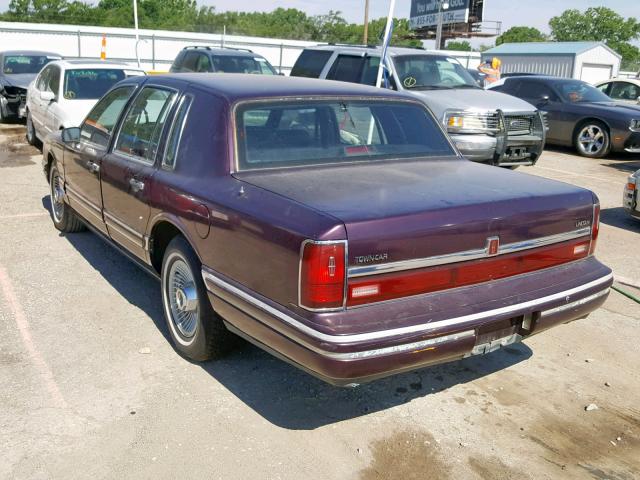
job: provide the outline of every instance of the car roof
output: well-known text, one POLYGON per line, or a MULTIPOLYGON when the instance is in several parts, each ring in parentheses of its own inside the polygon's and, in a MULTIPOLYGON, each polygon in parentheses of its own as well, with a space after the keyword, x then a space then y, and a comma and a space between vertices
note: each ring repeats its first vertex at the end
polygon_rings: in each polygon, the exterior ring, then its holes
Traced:
POLYGON ((220 47, 198 46, 187 46, 182 49, 182 51, 189 51, 187 50, 199 51, 209 53, 213 55, 220 56, 233 56, 256 57, 262 57, 262 56, 248 49, 235 48, 231 47, 220 47))
POLYGON ((148 80, 151 84, 170 86, 182 81, 226 99, 231 103, 240 100, 277 98, 301 96, 308 97, 378 97, 402 99, 408 99, 418 102, 412 95, 375 87, 352 83, 336 81, 274 75, 239 74, 225 73, 183 73, 179 75, 168 74, 145 77, 132 77, 120 83, 141 83, 148 80))
POLYGON ((34 50, 6 50, 1 52, 0 51, 0 55, 4 56, 11 55, 37 56, 49 56, 56 57, 61 59, 63 57, 60 54, 51 52, 34 50))
POLYGON ((617 77, 601 81, 596 83, 595 85, 602 85, 606 83, 615 82, 627 82, 632 83, 636 85, 640 85, 640 79, 638 78, 617 77))
MULTIPOLYGON (((364 52, 381 55, 382 51, 382 47, 378 46, 350 45, 346 44, 342 45, 327 44, 329 45, 320 45, 306 48, 306 50, 353 51, 364 52)), ((441 52, 426 50, 422 48, 400 47, 388 47, 388 54, 392 56, 409 55, 422 55, 438 57, 446 57, 451 56, 441 52)))
POLYGON ((123 69, 144 72, 144 69, 136 66, 132 66, 124 62, 108 61, 98 61, 74 59, 70 60, 66 59, 52 61, 48 64, 60 65, 59 66, 65 69, 83 68, 100 69, 111 69, 119 67, 123 69))
POLYGON ((536 74, 532 75, 520 75, 510 76, 504 79, 505 81, 518 80, 542 80, 551 83, 558 83, 570 81, 582 81, 582 80, 570 78, 561 77, 546 75, 539 75, 536 74))

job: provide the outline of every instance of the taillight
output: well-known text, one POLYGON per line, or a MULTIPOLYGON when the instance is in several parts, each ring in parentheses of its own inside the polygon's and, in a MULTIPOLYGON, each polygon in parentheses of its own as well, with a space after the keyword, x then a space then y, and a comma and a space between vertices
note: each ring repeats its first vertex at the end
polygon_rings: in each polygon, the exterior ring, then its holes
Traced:
POLYGON ((590 244, 589 255, 593 255, 595 251, 597 240, 599 234, 600 212, 600 204, 594 204, 593 209, 592 229, 591 236, 591 240, 590 244))
POLYGON ((340 308, 344 306, 345 278, 345 255, 346 251, 345 242, 323 242, 317 243, 307 240, 302 249, 300 271, 300 294, 299 302, 301 307, 312 310, 340 308))

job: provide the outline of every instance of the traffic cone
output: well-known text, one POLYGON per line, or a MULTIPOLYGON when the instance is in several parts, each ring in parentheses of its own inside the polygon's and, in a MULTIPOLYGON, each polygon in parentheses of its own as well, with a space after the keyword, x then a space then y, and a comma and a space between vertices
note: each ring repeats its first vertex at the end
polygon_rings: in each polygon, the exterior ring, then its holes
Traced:
POLYGON ((101 43, 101 48, 100 59, 102 60, 106 60, 106 35, 103 34, 102 40, 101 43))

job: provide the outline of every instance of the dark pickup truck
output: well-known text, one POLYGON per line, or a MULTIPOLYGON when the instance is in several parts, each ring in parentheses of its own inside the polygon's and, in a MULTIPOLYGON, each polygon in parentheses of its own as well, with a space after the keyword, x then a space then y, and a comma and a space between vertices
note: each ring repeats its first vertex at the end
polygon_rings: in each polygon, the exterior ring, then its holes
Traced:
POLYGON ((219 356, 233 344, 234 333, 334 384, 351 385, 393 373, 495 350, 559 324, 584 317, 606 300, 613 274, 593 256, 598 232, 599 203, 593 192, 561 183, 467 161, 458 154, 439 124, 421 102, 410 95, 351 84, 273 76, 186 74, 182 75, 130 78, 118 84, 100 100, 80 127, 51 135, 44 144, 44 169, 51 186, 53 223, 63 233, 90 227, 160 278, 165 317, 175 348, 190 359, 203 360, 219 356))

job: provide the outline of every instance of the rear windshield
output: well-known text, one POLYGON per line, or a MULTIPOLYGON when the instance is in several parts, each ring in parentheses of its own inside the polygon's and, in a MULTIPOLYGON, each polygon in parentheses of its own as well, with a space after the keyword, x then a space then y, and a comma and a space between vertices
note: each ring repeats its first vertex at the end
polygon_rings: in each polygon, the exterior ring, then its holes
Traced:
POLYGON ((240 170, 248 170, 294 166, 321 165, 326 164, 455 155, 447 139, 430 114, 421 106, 407 102, 371 101, 335 101, 280 102, 241 105, 237 110, 236 116, 238 147, 238 166, 240 170))
POLYGON ((60 59, 60 57, 37 56, 27 55, 9 55, 4 57, 3 73, 8 74, 37 74, 45 65, 51 61, 60 59))
POLYGON ((258 57, 234 56, 223 55, 225 56, 214 56, 212 57, 215 72, 224 73, 236 73, 259 74, 276 75, 276 73, 272 66, 264 58, 258 57))
POLYGON ((63 95, 65 99, 99 99, 116 83, 125 78, 125 72, 121 69, 75 69, 65 71, 64 88, 63 95))

